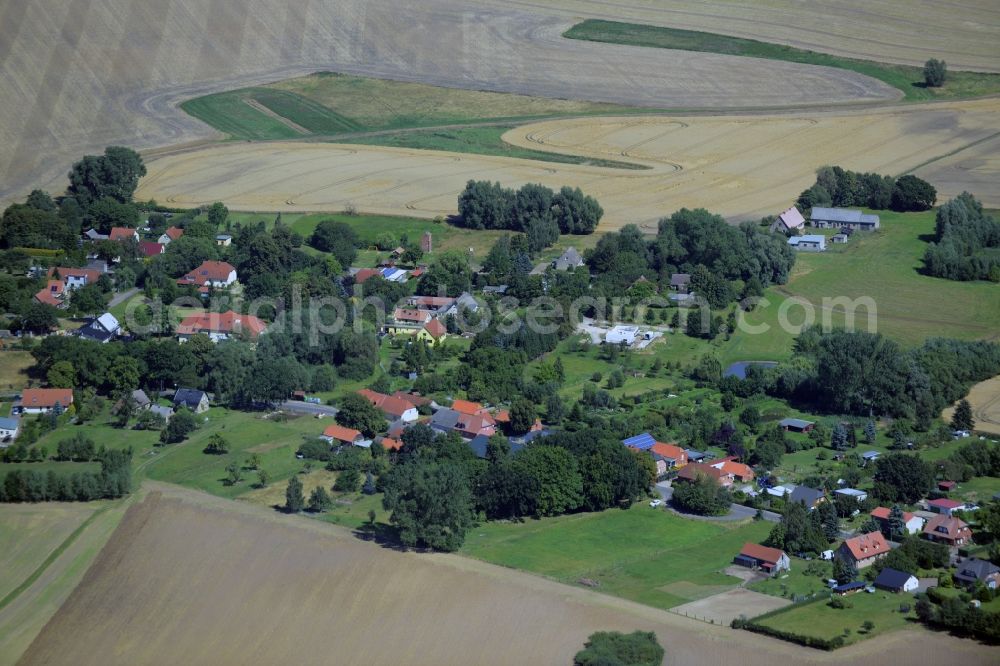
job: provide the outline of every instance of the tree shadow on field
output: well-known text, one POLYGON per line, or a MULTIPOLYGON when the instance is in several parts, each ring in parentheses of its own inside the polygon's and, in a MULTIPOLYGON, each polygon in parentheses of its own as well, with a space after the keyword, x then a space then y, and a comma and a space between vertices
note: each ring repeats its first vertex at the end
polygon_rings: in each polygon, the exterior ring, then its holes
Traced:
POLYGON ((417 549, 411 548, 403 544, 400 539, 397 528, 384 523, 377 523, 373 525, 369 523, 361 526, 353 531, 354 536, 361 540, 372 542, 376 543, 384 548, 390 549, 402 552, 411 551, 421 552, 422 549, 417 549))

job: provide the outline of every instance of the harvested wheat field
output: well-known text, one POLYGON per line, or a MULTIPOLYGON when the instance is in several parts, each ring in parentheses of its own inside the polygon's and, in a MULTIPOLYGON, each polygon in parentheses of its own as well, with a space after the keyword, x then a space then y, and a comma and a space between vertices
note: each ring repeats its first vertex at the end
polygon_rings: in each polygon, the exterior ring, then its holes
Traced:
MULTIPOLYGON (((590 157, 631 161, 650 168, 643 170, 626 170, 498 157, 355 145, 307 143, 230 144, 214 146, 152 159, 136 196, 179 206, 194 206, 221 200, 237 210, 334 211, 351 204, 366 212, 431 217, 456 212, 456 197, 469 178, 495 180, 511 187, 534 181, 556 188, 565 185, 577 186, 598 198, 606 212, 601 229, 613 229, 627 223, 651 224, 680 207, 704 207, 737 220, 778 213, 812 182, 816 167, 835 163, 854 170, 898 174, 922 165, 918 172, 933 181, 938 158, 949 156, 945 168, 968 147, 1000 132, 1000 99, 892 108, 880 111, 747 116, 581 118, 534 123, 509 131, 503 138, 513 145, 590 157)), ((959 179, 938 189, 940 201, 969 189, 988 206, 1000 206, 1000 167, 994 159, 981 166, 976 182, 968 185, 959 179)))
MULTIPOLYGON (((323 70, 464 88, 662 108, 739 108, 866 103, 897 99, 900 92, 876 80, 848 71, 703 53, 677 52, 570 40, 560 37, 575 19, 540 5, 515 7, 502 0, 423 0, 417 4, 388 0, 326 0, 307 2, 276 0, 76 0, 0 1, 0 96, 7 112, 0 114, 0 200, 23 197, 34 187, 62 188, 72 161, 116 143, 144 149, 217 137, 217 133, 177 108, 179 102, 201 95, 323 70)), ((936 29, 962 48, 984 44, 982 35, 936 29)), ((923 40, 924 26, 898 24, 915 41, 923 40)))
MULTIPOLYGON (((972 407, 975 424, 975 430, 988 433, 1000 435, 1000 375, 974 385, 966 397, 972 407)), ((943 411, 942 418, 946 421, 950 421, 954 412, 954 407, 949 407, 943 411)))
POLYGON ((20 663, 137 664, 350 663, 381 664, 566 664, 594 629, 654 630, 667 650, 667 664, 738 663, 746 666, 809 663, 883 664, 882 652, 890 648, 898 664, 951 659, 969 665, 991 663, 992 652, 974 643, 916 629, 890 634, 862 647, 824 653, 698 621, 510 570, 455 556, 402 553, 359 540, 343 529, 156 483, 144 503, 132 507, 79 587, 31 646, 20 663))

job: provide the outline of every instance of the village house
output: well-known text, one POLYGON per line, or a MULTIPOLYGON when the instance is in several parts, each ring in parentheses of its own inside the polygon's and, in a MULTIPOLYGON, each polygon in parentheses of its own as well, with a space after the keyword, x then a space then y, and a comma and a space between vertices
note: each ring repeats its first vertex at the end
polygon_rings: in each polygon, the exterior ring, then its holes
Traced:
POLYGON ((138 249, 141 255, 146 258, 151 258, 163 254, 165 250, 166 246, 161 243, 149 241, 143 241, 139 243, 138 249))
POLYGON ((735 564, 749 568, 763 571, 773 576, 781 571, 790 571, 790 559, 786 553, 779 549, 767 547, 754 543, 747 542, 733 561, 735 564))
POLYGON ((85 231, 83 235, 86 240, 94 242, 104 240, 108 240, 109 236, 106 234, 99 233, 96 229, 92 228, 85 231))
POLYGON ((149 411, 163 419, 164 423, 169 423, 174 413, 173 407, 155 404, 150 404, 149 411))
POLYGON ((913 574, 886 567, 879 572, 873 583, 876 588, 896 593, 911 592, 916 591, 919 586, 919 580, 913 574))
POLYGON ((648 449, 657 466, 657 472, 660 476, 670 470, 682 468, 687 464, 688 460, 686 451, 682 448, 674 444, 669 444, 656 442, 648 449), (662 464, 663 469, 660 468, 662 464))
POLYGON ((365 448, 369 448, 372 444, 372 440, 367 440, 359 431, 336 424, 331 424, 325 428, 320 438, 333 445, 338 445, 357 446, 365 448))
MULTIPOLYGON (((903 518, 904 528, 907 534, 916 534, 922 531, 925 522, 923 518, 910 512, 903 512, 903 518)), ((883 533, 889 533, 889 520, 891 512, 891 508, 882 507, 878 507, 871 511, 870 515, 878 522, 883 533)))
POLYGON ((16 418, 0 417, 0 447, 6 447, 8 444, 16 439, 19 433, 20 425, 20 419, 16 418))
POLYGON ((890 552, 890 548, 884 536, 879 532, 874 532, 859 535, 844 541, 838 548, 836 552, 838 557, 844 558, 853 563, 856 569, 861 569, 870 566, 890 552))
POLYGON ((17 414, 37 414, 46 413, 55 409, 66 410, 73 402, 73 390, 66 388, 29 388, 23 390, 20 401, 13 406, 12 413, 17 414))
POLYGON ((968 525, 959 518, 948 515, 939 515, 928 520, 923 530, 923 536, 929 540, 947 545, 951 547, 960 547, 972 541, 972 532, 968 525))
POLYGON ((419 415, 416 405, 403 398, 376 392, 369 389, 362 389, 357 392, 383 413, 390 422, 400 420, 408 423, 418 421, 419 415))
POLYGON ((234 337, 244 336, 250 340, 255 340, 266 330, 267 324, 256 316, 240 314, 231 310, 224 313, 207 312, 191 315, 182 320, 177 326, 176 333, 179 341, 183 342, 198 334, 206 334, 214 343, 234 337))
POLYGON ((166 229, 164 233, 156 241, 161 244, 166 245, 173 241, 178 239, 183 236, 184 232, 183 229, 173 226, 166 229))
POLYGON ((136 229, 127 227, 113 227, 108 235, 108 239, 112 241, 127 241, 132 240, 138 242, 139 240, 139 236, 136 229))
POLYGON ((66 291, 71 291, 89 284, 93 284, 97 282, 101 275, 101 271, 95 269, 66 267, 61 266, 48 269, 47 275, 50 280, 61 280, 66 291))
POLYGON ((797 486, 789 496, 788 501, 792 503, 798 503, 803 505, 810 511, 819 506, 822 502, 826 501, 826 495, 824 491, 820 489, 811 488, 806 486, 797 486))
POLYGON ((33 297, 35 301, 61 309, 67 307, 68 303, 65 299, 65 288, 63 282, 59 280, 48 280, 46 286, 37 292, 33 297))
POLYGON ((177 284, 181 286, 193 285, 198 287, 198 292, 207 295, 209 288, 225 288, 229 287, 237 282, 237 271, 232 265, 224 261, 206 260, 198 267, 177 280, 177 284))
POLYGON ((722 469, 703 463, 698 463, 690 462, 678 471, 676 481, 681 482, 692 482, 696 480, 700 477, 706 477, 712 479, 719 485, 726 487, 732 486, 735 480, 732 474, 728 473, 722 469))
POLYGON ((742 463, 737 462, 735 457, 732 456, 712 461, 707 463, 709 466, 719 470, 725 475, 732 478, 734 481, 747 482, 752 481, 755 477, 753 470, 748 466, 742 463))
POLYGON ((208 397, 206 393, 196 389, 182 388, 178 388, 175 393, 173 399, 173 404, 175 408, 185 407, 195 414, 207 412, 210 406, 208 397))
POLYGON ((686 294, 689 292, 691 279, 691 275, 686 273, 673 273, 671 277, 669 285, 670 290, 675 291, 681 294, 686 294))
POLYGON ((111 313, 105 313, 94 319, 76 331, 76 335, 82 338, 102 343, 107 343, 116 337, 121 332, 121 326, 118 320, 111 313))
POLYGON ((817 228, 845 228, 863 231, 871 231, 879 228, 880 220, 878 215, 864 214, 861 210, 840 208, 812 207, 810 217, 810 224, 817 228))
POLYGON ((558 271, 565 271, 570 269, 579 267, 584 265, 584 261, 582 257, 578 252, 575 247, 568 247, 551 265, 558 271))
POLYGON ((977 583, 983 583, 988 589, 995 590, 1000 586, 1000 567, 988 561, 977 558, 969 558, 957 565, 954 577, 955 582, 969 589, 974 588, 977 583))
POLYGON ((852 498, 860 503, 866 500, 868 496, 868 493, 864 491, 852 488, 842 488, 834 491, 835 495, 852 498))
POLYGON ((771 231, 780 231, 786 234, 801 234, 805 226, 805 220, 800 211, 794 205, 778 215, 777 219, 771 226, 771 231))
POLYGON ((438 319, 432 319, 426 323, 416 334, 416 338, 432 344, 445 340, 447 336, 447 330, 445 325, 438 319))

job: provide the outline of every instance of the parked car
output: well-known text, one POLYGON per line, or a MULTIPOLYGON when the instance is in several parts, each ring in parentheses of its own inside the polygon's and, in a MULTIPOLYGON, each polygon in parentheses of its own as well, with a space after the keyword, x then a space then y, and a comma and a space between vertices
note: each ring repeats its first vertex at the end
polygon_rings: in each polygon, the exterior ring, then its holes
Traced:
POLYGON ((650 502, 650 507, 655 508, 659 507, 663 504, 663 500, 659 499, 655 499, 650 502))

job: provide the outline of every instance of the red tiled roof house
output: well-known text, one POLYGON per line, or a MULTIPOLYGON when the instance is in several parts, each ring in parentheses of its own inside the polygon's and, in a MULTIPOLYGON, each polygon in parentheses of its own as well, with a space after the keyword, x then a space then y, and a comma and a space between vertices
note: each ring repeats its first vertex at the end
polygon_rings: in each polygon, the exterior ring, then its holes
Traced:
POLYGON ((237 282, 237 270, 228 262, 207 260, 203 262, 200 266, 177 280, 177 284, 182 286, 193 285, 198 287, 200 292, 207 293, 209 287, 218 288, 226 288, 237 282))
POLYGON ((958 518, 946 515, 939 515, 929 520, 923 530, 923 536, 929 540, 955 547, 962 546, 972 541, 972 531, 966 523, 958 518))
POLYGON ((790 569, 790 558, 782 550, 763 546, 758 544, 747 542, 733 561, 735 564, 754 569, 759 569, 771 575, 775 574, 781 571, 790 569))
POLYGON ((879 559, 886 556, 891 550, 884 536, 879 532, 862 534, 846 540, 837 548, 837 556, 845 558, 854 563, 858 570, 872 565, 879 559))
POLYGON ((64 410, 73 404, 73 389, 49 388, 30 388, 24 389, 19 405, 15 405, 15 409, 21 413, 34 414, 46 413, 54 409, 57 405, 64 410))
POLYGON ((266 329, 267 324, 255 316, 240 314, 230 310, 224 313, 209 312, 192 315, 181 321, 176 331, 179 340, 183 342, 198 334, 206 334, 214 342, 228 339, 232 337, 244 336, 251 340, 256 340, 266 329))

